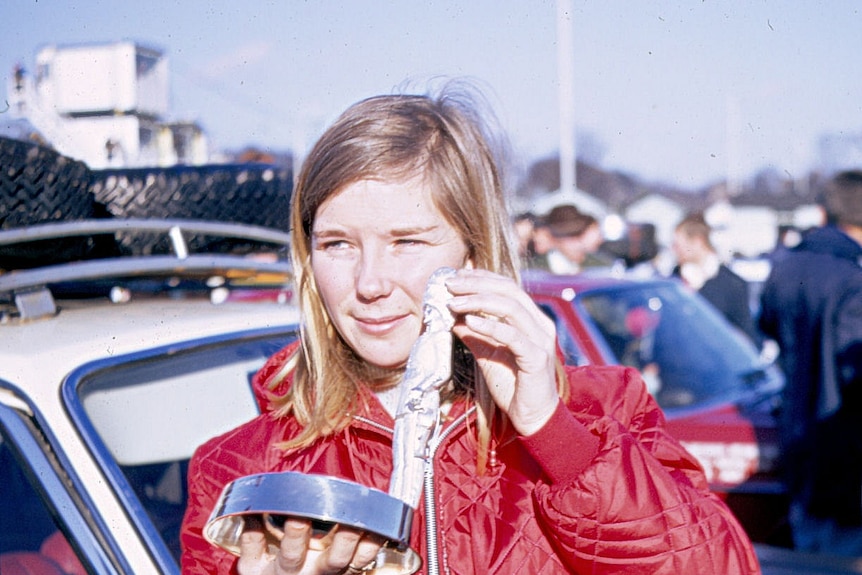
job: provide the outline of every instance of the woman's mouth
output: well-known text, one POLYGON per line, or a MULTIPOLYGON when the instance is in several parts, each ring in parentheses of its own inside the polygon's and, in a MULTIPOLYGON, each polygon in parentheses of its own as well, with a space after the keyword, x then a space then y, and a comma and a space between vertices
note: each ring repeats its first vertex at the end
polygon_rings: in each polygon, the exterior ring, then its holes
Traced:
POLYGON ((360 330, 368 334, 378 336, 388 334, 402 324, 407 315, 395 315, 397 316, 375 317, 358 317, 354 318, 360 330))

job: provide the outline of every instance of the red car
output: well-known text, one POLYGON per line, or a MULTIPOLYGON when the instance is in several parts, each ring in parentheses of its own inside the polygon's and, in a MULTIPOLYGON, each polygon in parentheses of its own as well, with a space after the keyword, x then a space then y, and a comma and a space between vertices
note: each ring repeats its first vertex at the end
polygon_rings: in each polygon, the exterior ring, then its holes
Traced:
POLYGON ((787 501, 784 488, 775 473, 778 451, 775 413, 785 378, 778 368, 761 361, 757 349, 701 297, 673 279, 642 280, 584 274, 566 277, 528 270, 523 282, 534 299, 556 322, 560 347, 568 364, 623 364, 639 368, 649 389, 666 414, 669 429, 701 463, 714 491, 724 498, 755 542, 789 546, 789 532, 786 522, 787 501))

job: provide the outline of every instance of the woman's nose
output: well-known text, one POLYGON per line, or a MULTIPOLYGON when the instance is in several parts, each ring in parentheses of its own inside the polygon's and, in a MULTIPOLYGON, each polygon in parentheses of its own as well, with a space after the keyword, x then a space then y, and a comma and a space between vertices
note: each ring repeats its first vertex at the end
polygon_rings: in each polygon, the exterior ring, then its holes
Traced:
POLYGON ((358 263, 356 274, 356 289, 359 299, 374 300, 387 295, 391 292, 393 273, 397 273, 390 258, 386 257, 385 251, 377 250, 366 250, 358 263))

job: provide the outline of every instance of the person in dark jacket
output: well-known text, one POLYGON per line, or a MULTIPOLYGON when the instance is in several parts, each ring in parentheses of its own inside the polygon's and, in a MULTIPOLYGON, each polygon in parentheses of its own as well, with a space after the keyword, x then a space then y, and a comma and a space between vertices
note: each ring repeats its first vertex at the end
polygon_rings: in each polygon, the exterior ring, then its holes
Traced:
POLYGON ((189 501, 181 530, 183 574, 224 573, 279 575, 373 574, 380 540, 356 527, 342 523, 318 538, 308 518, 290 517, 281 530, 255 517, 240 525, 238 556, 208 543, 203 531, 224 487, 241 476, 286 471, 335 477, 385 491, 393 474, 393 436, 411 350, 423 332, 425 286, 442 266, 456 269, 439 288, 454 318, 447 350, 453 366, 439 393, 440 407, 421 455, 420 497, 411 526, 409 545, 422 558, 421 573, 465 575, 615 573, 759 573, 759 566, 748 538, 725 504, 710 491, 701 465, 667 432, 664 417, 636 370, 619 366, 564 367, 559 359, 555 326, 520 286, 517 254, 505 205, 505 183, 494 144, 475 99, 451 88, 438 95, 376 96, 353 105, 326 131, 305 160, 291 201, 291 253, 302 320, 301 340, 275 354, 254 378, 253 386, 266 401, 260 416, 206 443, 195 452, 188 469, 189 501), (276 532, 276 543, 269 547, 266 534, 276 532))
POLYGON ((702 213, 694 213, 688 215, 679 222, 675 229, 672 247, 678 263, 671 274, 681 279, 713 305, 730 323, 759 347, 762 345, 762 337, 756 327, 749 305, 749 293, 746 281, 722 263, 711 240, 711 228, 702 213))
POLYGON ((806 234, 801 243, 775 262, 761 295, 760 327, 766 335, 775 339, 780 349, 779 361, 787 377, 780 420, 783 467, 793 499, 791 514, 795 545, 803 550, 862 555, 862 347, 862 171, 850 171, 837 175, 825 195, 825 206, 829 223, 806 234))

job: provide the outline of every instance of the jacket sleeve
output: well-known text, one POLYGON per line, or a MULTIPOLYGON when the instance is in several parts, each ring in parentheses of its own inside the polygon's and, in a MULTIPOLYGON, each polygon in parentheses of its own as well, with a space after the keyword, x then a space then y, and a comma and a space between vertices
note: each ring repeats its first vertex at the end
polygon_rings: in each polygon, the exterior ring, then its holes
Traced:
POLYGON ((857 273, 851 276, 852 280, 845 282, 844 290, 837 305, 837 310, 834 317, 835 325, 832 335, 834 341, 836 370, 842 388, 847 389, 853 387, 853 394, 859 398, 859 389, 862 382, 862 274, 857 273))
POLYGON ((546 471, 548 482, 539 485, 535 492, 539 517, 563 561, 574 573, 699 573, 760 573, 759 565, 748 538, 726 505, 711 492, 699 463, 666 431, 663 413, 648 393, 637 371, 627 368, 589 368, 569 372, 574 397, 558 410, 544 428, 521 441, 546 471), (570 457, 552 457, 548 445, 560 444, 565 436, 579 438, 584 427, 598 439, 594 458, 585 463, 570 457))

